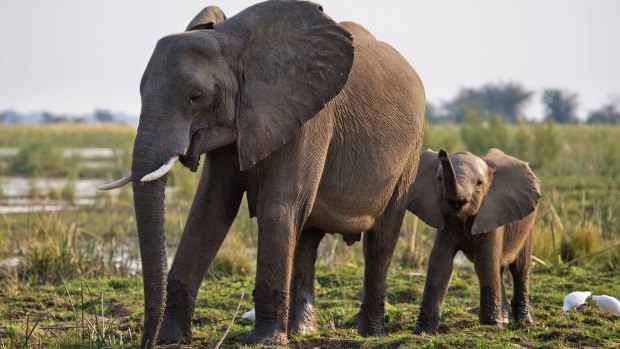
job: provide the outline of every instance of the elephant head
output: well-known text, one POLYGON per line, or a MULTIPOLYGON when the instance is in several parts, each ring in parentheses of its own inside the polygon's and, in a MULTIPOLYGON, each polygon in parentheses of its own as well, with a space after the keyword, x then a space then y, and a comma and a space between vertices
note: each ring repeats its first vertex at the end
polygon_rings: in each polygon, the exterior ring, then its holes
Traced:
POLYGON ((486 233, 506 224, 522 218, 533 212, 540 197, 539 182, 527 164, 496 149, 492 149, 480 157, 467 152, 460 152, 449 155, 444 149, 437 152, 429 150, 422 153, 416 178, 408 193, 407 204, 408 209, 429 225, 443 230, 446 217, 456 219, 464 223, 473 218, 472 234, 486 233))
POLYGON ((177 160, 193 171, 197 171, 199 155, 230 144, 236 144, 240 171, 247 170, 285 143, 311 118, 339 93, 347 81, 353 58, 352 36, 322 12, 321 6, 310 2, 284 1, 268 1, 253 6, 228 19, 219 8, 212 6, 205 9, 194 18, 185 32, 168 36, 159 40, 143 75, 140 86, 142 109, 133 151, 132 172, 122 179, 100 189, 110 189, 132 181, 144 280, 145 302, 145 327, 142 345, 154 345, 165 306, 165 284, 167 269, 164 241, 164 195, 165 175, 177 160))

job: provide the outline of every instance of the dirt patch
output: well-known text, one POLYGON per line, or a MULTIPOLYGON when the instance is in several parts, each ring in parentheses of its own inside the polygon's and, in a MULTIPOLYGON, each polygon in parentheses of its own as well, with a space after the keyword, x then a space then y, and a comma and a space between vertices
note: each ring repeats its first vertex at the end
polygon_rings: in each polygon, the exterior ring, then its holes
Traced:
POLYGON ((463 329, 472 327, 476 325, 474 322, 465 320, 461 320, 453 323, 440 324, 438 328, 437 333, 442 334, 446 334, 451 333, 460 329, 463 329))
POLYGON ((304 349, 319 348, 349 348, 353 349, 362 347, 362 343, 354 340, 341 339, 327 338, 312 338, 293 343, 290 343, 289 347, 292 348, 304 349))
POLYGON ((534 347, 533 343, 530 342, 521 338, 515 337, 514 337, 509 340, 513 343, 513 344, 519 348, 534 348, 534 347))
POLYGON ((113 317, 117 318, 124 317, 128 317, 132 313, 130 309, 125 305, 121 303, 117 303, 112 305, 109 311, 112 316, 113 317))
POLYGON ((599 341, 595 339, 589 337, 578 331, 572 331, 574 332, 567 333, 565 338, 568 343, 575 345, 581 348, 588 347, 600 347, 601 345, 599 341))

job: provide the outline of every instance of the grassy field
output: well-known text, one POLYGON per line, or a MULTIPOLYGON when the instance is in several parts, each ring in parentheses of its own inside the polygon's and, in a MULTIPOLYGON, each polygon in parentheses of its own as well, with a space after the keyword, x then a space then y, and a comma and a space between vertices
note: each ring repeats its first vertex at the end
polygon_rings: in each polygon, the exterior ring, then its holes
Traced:
MULTIPOLYGON (((315 285, 320 333, 312 336, 293 336, 290 347, 307 348, 320 347, 355 348, 502 348, 542 348, 587 347, 617 348, 620 344, 620 322, 617 317, 600 312, 592 301, 574 311, 562 312, 562 296, 574 290, 591 290, 597 293, 620 294, 620 286, 614 272, 593 272, 578 268, 572 268, 559 271, 534 271, 531 282, 531 311, 535 324, 524 326, 512 323, 506 327, 480 326, 477 319, 478 290, 475 275, 468 269, 456 269, 442 312, 443 316, 438 334, 432 337, 412 335, 424 280, 423 275, 402 269, 392 270, 389 276, 386 321, 387 337, 361 338, 356 333, 355 316, 359 303, 363 273, 362 268, 350 266, 337 268, 319 268, 315 285)), ((90 279, 86 281, 70 280, 65 283, 38 285, 17 284, 6 281, 0 282, 0 312, 3 316, 0 334, 5 347, 12 348, 29 347, 99 348, 106 347, 137 347, 139 343, 142 309, 141 278, 124 276, 120 277, 90 279)), ((239 305, 239 314, 224 342, 224 347, 242 347, 243 338, 252 330, 253 321, 239 318, 240 314, 251 309, 252 276, 238 276, 224 277, 210 276, 203 282, 193 320, 194 339, 190 347, 213 348, 222 337, 239 305)))
MULTIPOLYGON (((455 151, 468 149, 478 153, 496 147, 528 161, 542 183, 543 196, 536 225, 534 254, 547 265, 537 263, 532 279, 531 299, 535 324, 523 328, 513 325, 503 328, 478 326, 474 309, 478 303, 476 275, 468 268, 458 270, 449 292, 441 334, 431 338, 411 335, 420 300, 427 259, 435 232, 410 214, 406 216, 392 264, 387 309, 388 337, 362 340, 355 333, 354 315, 358 306, 362 280, 361 243, 348 248, 339 236, 326 236, 319 249, 317 284, 319 315, 322 331, 320 336, 292 339, 293 346, 384 347, 620 347, 620 319, 602 314, 590 303, 576 312, 561 312, 561 299, 570 291, 586 289, 620 298, 618 271, 620 267, 620 178, 620 126, 531 124, 509 125, 493 122, 479 125, 431 125, 426 128, 425 147, 455 151)), ((94 204, 72 211, 1 215, 0 223, 0 348, 38 348, 40 342, 46 347, 103 347, 136 346, 142 313, 141 277, 134 276, 138 257, 136 232, 130 188, 125 187, 116 195, 99 192, 94 204)), ((18 148, 17 155, 0 158, 0 175, 44 178, 57 177, 114 179, 128 169, 135 129, 121 126, 53 125, 49 126, 0 126, 0 148, 18 148), (83 159, 62 159, 63 148, 114 148, 114 155, 104 167, 85 168, 83 159), (49 166, 49 158, 55 158, 54 167, 49 166)), ((248 217, 245 202, 203 285, 194 321, 196 345, 215 346, 237 306, 242 293, 251 295, 255 264, 256 222, 248 217)), ((174 190, 168 198, 166 217, 167 244, 172 254, 179 240, 199 175, 177 165, 168 183, 174 190)), ((238 319, 224 343, 233 347, 251 328, 251 321, 238 319)), ((252 308, 251 296, 242 303, 240 313, 252 308)), ((77 199, 67 194, 65 200, 77 199)))

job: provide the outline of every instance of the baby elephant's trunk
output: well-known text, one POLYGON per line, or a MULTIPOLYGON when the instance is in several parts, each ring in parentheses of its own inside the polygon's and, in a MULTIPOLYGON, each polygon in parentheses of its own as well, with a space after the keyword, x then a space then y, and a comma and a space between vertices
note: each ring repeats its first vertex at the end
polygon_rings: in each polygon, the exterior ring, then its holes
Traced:
POLYGON ((441 162, 443 170, 443 175, 445 190, 447 198, 451 199, 456 200, 458 199, 458 195, 456 183, 456 176, 453 167, 452 163, 448 154, 445 150, 441 149, 438 154, 438 157, 441 162))

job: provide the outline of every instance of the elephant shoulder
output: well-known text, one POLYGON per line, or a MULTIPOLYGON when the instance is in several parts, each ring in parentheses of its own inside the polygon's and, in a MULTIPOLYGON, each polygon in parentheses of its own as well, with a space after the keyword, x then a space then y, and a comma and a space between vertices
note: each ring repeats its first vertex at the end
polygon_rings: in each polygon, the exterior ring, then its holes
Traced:
POLYGON ((354 41, 357 39, 376 40, 376 38, 367 30, 362 26, 354 22, 348 21, 343 21, 338 24, 353 35, 354 41))

